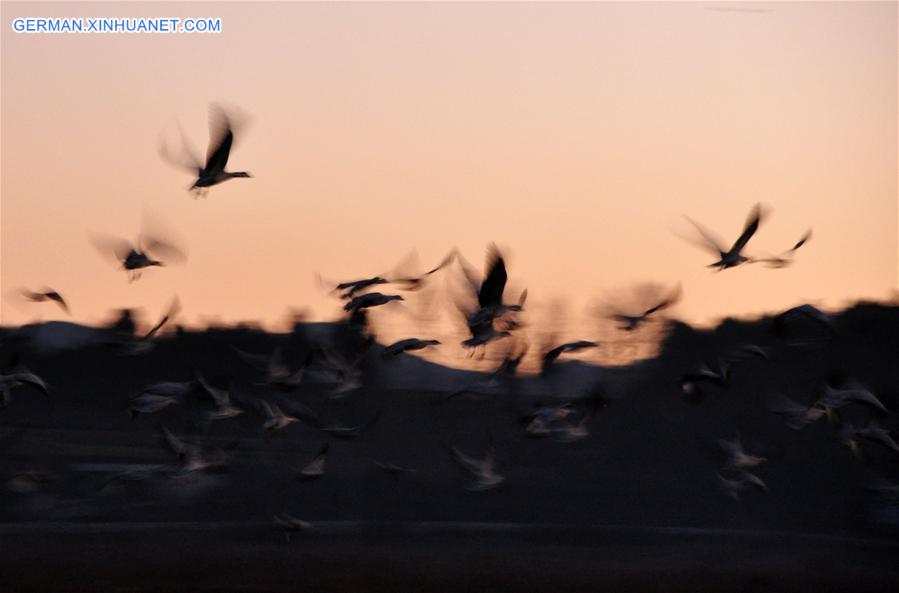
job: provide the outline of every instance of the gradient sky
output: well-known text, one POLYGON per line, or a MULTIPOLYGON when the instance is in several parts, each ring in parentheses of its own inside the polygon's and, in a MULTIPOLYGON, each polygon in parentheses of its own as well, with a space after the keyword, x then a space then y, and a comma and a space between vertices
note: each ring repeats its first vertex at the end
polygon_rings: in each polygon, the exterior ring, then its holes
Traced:
MULTIPOLYGON (((764 3, 768 12, 708 11, 708 6, 755 7, 749 3, 161 3, 2 3, 2 324, 67 318, 52 305, 29 305, 14 296, 20 287, 52 286, 69 300, 75 322, 99 322, 115 307, 142 307, 155 318, 177 292, 186 322, 255 320, 274 325, 291 306, 320 319, 336 318, 340 305, 315 278, 346 279, 388 272, 414 247, 427 268, 455 245, 479 268, 491 240, 508 249, 511 286, 528 289, 535 310, 554 304, 575 316, 597 300, 622 300, 637 283, 682 284, 678 315, 693 322, 777 310, 806 301, 837 307, 855 298, 884 298, 897 286, 897 3, 764 3), (238 106, 249 115, 228 166, 254 174, 213 188, 205 200, 190 199, 190 177, 159 159, 160 136, 177 138, 177 123, 204 153, 208 105, 212 100, 238 106), (20 16, 210 16, 224 19, 220 35, 28 35, 11 33, 10 22, 20 16), (732 242, 756 201, 772 209, 748 251, 778 253, 813 226, 815 236, 788 270, 748 267, 712 273, 709 256, 677 235, 688 233, 687 214, 732 242), (162 220, 189 248, 184 266, 150 270, 133 285, 89 244, 89 231, 134 238, 145 214, 162 220)), ((422 313, 412 296, 408 309, 422 313)))

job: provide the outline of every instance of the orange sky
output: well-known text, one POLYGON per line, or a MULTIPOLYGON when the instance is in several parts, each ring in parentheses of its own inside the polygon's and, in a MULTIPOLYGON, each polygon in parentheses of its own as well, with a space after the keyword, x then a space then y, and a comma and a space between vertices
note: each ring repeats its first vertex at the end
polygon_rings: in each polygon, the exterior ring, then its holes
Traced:
MULTIPOLYGON (((67 296, 76 322, 97 322, 115 307, 142 307, 154 318, 177 292, 186 322, 204 319, 278 321, 288 307, 309 309, 315 318, 333 319, 341 305, 322 290, 315 277, 345 279, 387 272, 415 247, 424 266, 433 265, 454 245, 480 268, 491 240, 509 249, 510 283, 528 290, 535 311, 557 301, 573 316, 598 299, 618 298, 637 282, 684 286, 678 315, 696 321, 775 310, 806 301, 835 306, 857 297, 885 297, 897 284, 897 5, 893 3, 765 3, 765 13, 705 10, 705 3, 360 3, 192 3, 2 3, 2 324, 66 317, 52 306, 28 305, 11 296, 21 287, 51 286, 67 296), (206 201, 189 198, 189 177, 165 164, 157 154, 161 133, 175 134, 177 121, 205 153, 207 106, 212 100, 240 106, 251 117, 232 154, 230 168, 255 175, 213 188, 206 201), (780 252, 812 226, 815 235, 791 269, 740 268, 717 274, 705 269, 709 256, 680 238, 686 213, 732 242, 756 201, 774 210, 748 250, 780 252), (11 33, 11 19, 21 16, 101 16, 212 16, 224 19, 221 35, 27 35, 11 33), (145 211, 162 220, 189 246, 187 265, 149 271, 133 285, 89 244, 89 231, 135 237, 145 211)), ((412 295, 407 308, 421 313, 412 295)))

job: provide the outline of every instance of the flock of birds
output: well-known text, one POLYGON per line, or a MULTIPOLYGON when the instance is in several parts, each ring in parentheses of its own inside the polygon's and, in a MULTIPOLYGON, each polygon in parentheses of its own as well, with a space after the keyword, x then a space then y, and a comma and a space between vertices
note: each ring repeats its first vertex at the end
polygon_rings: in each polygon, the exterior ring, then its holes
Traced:
MULTIPOLYGON (((343 344, 318 344, 299 365, 287 363, 281 350, 263 354, 234 349, 234 355, 257 374, 259 384, 282 393, 293 393, 307 384, 328 384, 331 397, 345 397, 365 389, 364 361, 376 342, 368 317, 369 310, 406 300, 402 294, 377 292, 390 285, 404 292, 422 289, 436 273, 456 265, 461 272, 461 288, 453 295, 460 322, 468 334, 461 345, 482 358, 487 345, 507 338, 511 344, 497 368, 472 383, 444 394, 436 403, 443 405, 462 395, 492 388, 510 388, 529 346, 517 336, 527 301, 527 289, 510 300, 505 293, 509 273, 501 250, 491 244, 482 276, 454 249, 433 268, 421 274, 379 275, 331 284, 332 291, 343 303, 349 338, 343 344)), ((261 430, 268 434, 283 431, 300 422, 314 427, 329 438, 354 439, 378 423, 379 413, 357 425, 325 424, 314 409, 293 398, 287 406, 272 399, 238 396, 196 372, 192 381, 150 383, 128 401, 128 410, 132 417, 154 414, 179 406, 187 397, 198 393, 209 405, 204 422, 221 422, 249 412, 259 414, 261 430)), ((590 421, 607 402, 599 393, 566 398, 556 393, 554 398, 537 398, 518 414, 522 430, 529 437, 573 441, 588 438, 590 421)), ((212 106, 210 144, 204 164, 186 147, 176 156, 164 144, 161 154, 165 159, 189 170, 196 177, 190 191, 204 196, 209 188, 233 178, 250 178, 250 173, 226 171, 234 139, 234 126, 223 108, 212 106)), ((851 405, 886 415, 887 408, 874 393, 852 381, 826 386, 811 406, 784 398, 772 404, 772 412, 782 415, 788 427, 798 430, 825 417, 840 424, 839 411, 851 405)), ((766 215, 759 204, 750 213, 742 233, 730 247, 690 218, 699 236, 695 243, 718 258, 708 265, 717 271, 755 263, 781 269, 792 264, 798 250, 808 242, 812 231, 806 232, 793 246, 778 255, 750 256, 745 250, 766 215)), ((111 254, 133 282, 148 268, 184 261, 184 250, 158 237, 144 234, 134 242, 110 237, 93 237, 94 244, 105 254, 111 254)), ((749 488, 768 489, 757 472, 767 459, 746 449, 739 438, 717 442, 726 459, 717 474, 721 491, 737 500, 749 488)), ((732 366, 748 360, 768 360, 769 352, 757 345, 749 344, 719 357, 716 366, 705 363, 682 374, 679 385, 685 399, 697 399, 708 386, 726 387, 732 366)), ((166 470, 181 475, 202 471, 225 462, 229 453, 180 436, 161 426, 162 438, 178 464, 166 470)), ((478 457, 451 446, 449 455, 470 477, 469 490, 489 490, 504 483, 493 448, 478 457)), ((844 443, 860 456, 863 442, 877 443, 899 455, 899 445, 873 416, 864 427, 842 422, 839 432, 844 443)), ((602 346, 595 340, 581 340, 563 343, 546 343, 541 350, 538 380, 549 386, 563 382, 556 372, 559 357, 602 346)), ((130 330, 111 334, 110 343, 123 354, 138 355, 150 351, 160 330, 178 311, 177 299, 154 327, 144 335, 136 336, 130 330)), ((633 332, 679 301, 682 292, 678 286, 641 311, 611 314, 620 331, 633 332)), ((22 385, 49 395, 48 383, 22 365, 12 364, 0 373, 0 391, 5 405, 11 403, 11 393, 22 385)), ((781 314, 774 322, 787 325, 803 318, 836 335, 829 316, 806 304, 781 314)), ((388 361, 405 353, 441 346, 438 340, 411 336, 381 348, 381 356, 388 361)), ((296 475, 299 479, 314 480, 325 475, 329 450, 327 439, 296 475)), ((21 294, 32 303, 53 302, 67 312, 70 306, 59 292, 47 287, 37 291, 25 290, 21 294)), ((289 515, 278 515, 275 522, 287 532, 306 529, 309 524, 289 515)), ((378 467, 396 477, 414 470, 378 460, 378 467)), ((133 478, 134 474, 123 473, 117 478, 133 478)))

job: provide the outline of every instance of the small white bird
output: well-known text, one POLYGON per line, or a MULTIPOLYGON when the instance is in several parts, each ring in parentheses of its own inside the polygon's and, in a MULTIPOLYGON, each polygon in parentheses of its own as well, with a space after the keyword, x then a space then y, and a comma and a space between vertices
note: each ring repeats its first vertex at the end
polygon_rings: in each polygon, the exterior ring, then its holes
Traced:
POLYGON ((129 413, 132 419, 141 414, 151 414, 162 410, 170 406, 179 404, 179 400, 175 397, 169 396, 159 395, 152 393, 143 393, 130 400, 129 407, 129 413))
POLYGON ((206 416, 211 420, 218 420, 232 418, 243 413, 243 410, 235 406, 231 403, 230 392, 213 386, 207 382, 205 378, 198 372, 195 372, 196 379, 201 388, 212 398, 215 404, 215 410, 207 412, 206 416))
POLYGON ((844 387, 836 388, 829 384, 825 384, 823 392, 816 403, 826 411, 835 410, 852 403, 860 403, 877 409, 883 412, 889 412, 884 405, 873 393, 865 387, 855 382, 850 382, 844 387))
POLYGON ((746 469, 756 467, 768 460, 764 457, 758 456, 747 453, 742 446, 741 440, 738 436, 735 440, 731 441, 720 439, 717 441, 719 446, 724 452, 728 454, 728 459, 724 467, 727 469, 746 469))
POLYGON ((313 459, 302 468, 299 473, 300 480, 308 480, 320 478, 325 474, 329 446, 328 442, 324 442, 316 453, 313 459))
POLYGON ((756 475, 747 471, 738 470, 733 478, 728 478, 717 473, 720 486, 724 494, 732 498, 736 501, 740 501, 740 496, 747 487, 753 486, 767 492, 768 488, 764 481, 756 475))
POLYGON ((286 428, 291 424, 299 420, 295 417, 285 414, 278 405, 262 399, 260 404, 266 416, 266 420, 263 426, 266 431, 272 432, 286 428))
POLYGON ((810 406, 804 405, 784 396, 776 396, 769 406, 770 411, 783 417, 789 427, 795 430, 799 430, 812 423, 818 420, 825 415, 825 411, 822 407, 815 405, 810 406))
POLYGON ((495 463, 495 452, 491 448, 484 459, 476 459, 466 455, 454 447, 452 450, 453 456, 457 463, 464 469, 473 475, 475 479, 468 487, 469 490, 476 491, 481 491, 491 489, 496 487, 503 482, 505 478, 496 472, 495 463))

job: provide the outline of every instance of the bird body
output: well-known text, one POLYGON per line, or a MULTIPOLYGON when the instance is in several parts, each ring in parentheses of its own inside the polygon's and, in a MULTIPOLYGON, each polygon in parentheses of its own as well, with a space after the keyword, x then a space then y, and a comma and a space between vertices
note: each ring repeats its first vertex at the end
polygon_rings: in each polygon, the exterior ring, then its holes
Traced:
POLYGON ((386 356, 396 356, 401 353, 406 352, 420 350, 430 346, 439 345, 440 341, 431 339, 425 340, 414 338, 409 338, 394 343, 386 347, 382 353, 386 356))
POLYGON ((385 295, 381 293, 376 292, 372 293, 367 293, 353 298, 344 306, 344 310, 348 312, 353 312, 362 309, 384 305, 392 301, 400 301, 404 300, 402 296, 398 295, 385 295))

